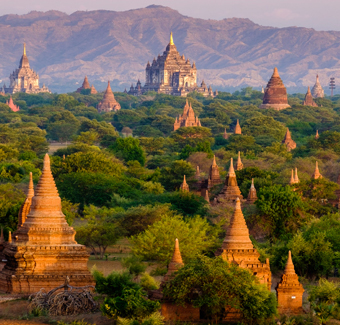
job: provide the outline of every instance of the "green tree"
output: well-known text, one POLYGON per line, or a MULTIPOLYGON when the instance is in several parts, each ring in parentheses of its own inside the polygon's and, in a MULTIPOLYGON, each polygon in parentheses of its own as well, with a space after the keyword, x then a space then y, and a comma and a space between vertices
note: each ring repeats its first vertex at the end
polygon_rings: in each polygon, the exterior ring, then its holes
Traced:
POLYGON ((138 139, 130 137, 126 138, 118 138, 115 143, 111 146, 109 147, 118 157, 121 156, 124 161, 127 162, 134 160, 138 161, 143 167, 145 164, 145 154, 140 144, 138 139))
POLYGON ((187 263, 175 273, 175 278, 168 282, 163 290, 164 296, 179 305, 183 305, 189 303, 198 308, 207 312, 207 316, 212 318, 215 323, 228 312, 228 306, 240 312, 243 317, 250 322, 259 321, 263 321, 276 315, 276 296, 266 288, 266 286, 259 284, 259 280, 247 270, 236 265, 225 261, 221 257, 211 258, 200 256, 198 258, 187 263))

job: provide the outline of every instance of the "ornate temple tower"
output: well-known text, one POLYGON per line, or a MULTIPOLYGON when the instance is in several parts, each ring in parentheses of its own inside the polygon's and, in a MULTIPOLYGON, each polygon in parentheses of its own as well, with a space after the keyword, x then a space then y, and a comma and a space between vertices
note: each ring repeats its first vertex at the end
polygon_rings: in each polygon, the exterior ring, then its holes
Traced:
POLYGON ((10 76, 10 86, 7 88, 5 88, 5 92, 11 94, 19 92, 23 92, 33 94, 43 92, 50 92, 48 88, 44 86, 41 89, 39 86, 39 77, 37 73, 31 69, 28 58, 26 54, 26 45, 24 42, 23 54, 19 64, 19 68, 14 71, 10 76))
POLYGON ((280 110, 291 107, 288 103, 287 92, 285 87, 279 75, 277 68, 275 66, 273 74, 268 83, 264 93, 263 102, 259 107, 266 109, 271 108, 276 110, 280 110))
POLYGON ((296 144, 295 141, 292 140, 290 132, 288 128, 287 129, 287 130, 284 138, 282 142, 282 143, 286 145, 287 149, 287 151, 291 151, 291 150, 296 148, 296 144))
POLYGON ((278 303, 278 309, 280 313, 288 313, 299 314, 303 312, 302 307, 303 300, 302 299, 304 291, 303 287, 300 283, 296 274, 292 260, 291 251, 289 251, 287 263, 283 274, 281 280, 276 289, 277 293, 278 303))
MULTIPOLYGON (((43 288, 47 291, 64 283, 66 275, 70 278, 71 285, 78 286, 93 285, 94 281, 87 267, 87 263, 89 255, 85 246, 76 243, 74 229, 68 225, 61 209, 61 201, 51 172, 49 155, 45 154, 44 165, 40 179, 35 190, 35 194, 31 199, 30 211, 25 218, 25 220, 15 233, 13 240, 9 240, 3 252, 8 262, 0 273, 0 290, 10 293, 34 293, 43 288)), ((31 187, 27 198, 31 196, 31 187)), ((23 208, 21 214, 23 219, 23 208)))
POLYGON ((323 98, 324 96, 324 91, 319 81, 319 78, 317 74, 316 78, 316 82, 312 89, 312 94, 313 98, 323 98))
POLYGON ((182 115, 181 115, 177 118, 176 119, 174 125, 174 131, 175 131, 181 127, 190 127, 201 126, 200 120, 196 117, 192 107, 188 102, 186 99, 186 103, 184 107, 182 115))
POLYGON ((305 106, 307 106, 318 107, 318 106, 313 99, 313 97, 310 90, 310 88, 308 85, 308 89, 306 94, 305 97, 303 104, 305 106))
POLYGON ((226 236, 223 242, 221 252, 222 258, 231 263, 235 263, 241 267, 248 269, 259 278, 260 283, 265 284, 269 291, 271 288, 271 274, 269 262, 268 258, 265 264, 259 261, 260 253, 254 248, 249 236, 249 232, 242 212, 239 198, 236 198, 235 210, 229 226, 226 233, 226 236))
POLYGON ((252 203, 256 201, 258 199, 256 189, 254 185, 254 179, 252 179, 252 181, 251 185, 247 199, 247 201, 252 203))
POLYGON ((110 86, 110 81, 108 81, 108 85, 103 97, 102 101, 99 102, 97 106, 98 112, 102 112, 117 111, 121 109, 121 107, 119 103, 116 100, 110 86))

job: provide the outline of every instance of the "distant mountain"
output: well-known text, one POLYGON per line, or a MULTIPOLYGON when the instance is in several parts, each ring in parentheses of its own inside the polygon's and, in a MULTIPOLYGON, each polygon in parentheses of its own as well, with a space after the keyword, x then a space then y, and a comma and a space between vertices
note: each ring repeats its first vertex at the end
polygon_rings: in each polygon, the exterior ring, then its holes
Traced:
POLYGON ((169 34, 172 30, 178 51, 197 65, 199 81, 204 78, 205 82, 220 90, 229 88, 250 86, 257 87, 265 86, 271 75, 273 67, 277 66, 284 83, 291 91, 296 90, 305 91, 308 85, 313 86, 317 72, 325 89, 330 77, 340 78, 340 31, 317 31, 313 29, 293 27, 287 28, 277 28, 260 26, 247 19, 230 18, 218 21, 192 18, 184 16, 171 8, 153 5, 146 8, 122 12, 106 11, 79 11, 69 15, 58 11, 34 12, 24 15, 6 15, 0 17, 0 79, 7 84, 9 75, 18 65, 22 52, 22 42, 27 42, 27 52, 32 68, 40 74, 41 82, 45 82, 52 91, 72 91, 79 87, 85 75, 99 90, 103 90, 108 79, 113 80, 113 89, 122 91, 140 78, 143 84, 146 63, 163 52, 169 41, 169 34))

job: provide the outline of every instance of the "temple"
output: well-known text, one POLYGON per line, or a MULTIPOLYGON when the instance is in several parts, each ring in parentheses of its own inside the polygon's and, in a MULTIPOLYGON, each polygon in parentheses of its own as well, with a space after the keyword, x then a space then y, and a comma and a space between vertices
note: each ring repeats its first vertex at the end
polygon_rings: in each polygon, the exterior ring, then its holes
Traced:
POLYGON ((12 96, 10 96, 10 99, 6 101, 6 103, 13 112, 17 112, 21 110, 20 109, 19 106, 15 105, 13 101, 12 96))
POLYGON ((26 52, 26 46, 24 42, 23 54, 19 64, 19 68, 12 72, 9 77, 10 81, 10 85, 8 88, 4 87, 5 93, 13 94, 18 92, 22 92, 26 93, 33 94, 44 92, 50 93, 49 89, 44 85, 40 89, 39 82, 39 75, 34 71, 30 67, 29 61, 26 52))
POLYGON ((247 199, 247 201, 253 203, 258 199, 256 189, 254 185, 254 180, 252 177, 252 181, 251 185, 247 199))
POLYGON ((305 106, 307 106, 318 107, 318 106, 315 102, 313 98, 312 94, 310 90, 310 88, 308 85, 308 89, 306 94, 305 97, 303 104, 305 106))
POLYGON ((278 309, 280 313, 299 314, 303 312, 302 308, 304 288, 299 281, 295 271, 291 255, 291 251, 289 251, 287 263, 283 274, 281 280, 276 289, 277 293, 278 305, 278 309))
POLYGON ((201 126, 200 120, 196 117, 191 105, 191 102, 189 105, 187 100, 185 105, 183 111, 182 115, 179 115, 178 119, 177 116, 174 125, 174 131, 175 131, 181 127, 190 127, 201 126))
POLYGON ((237 182, 235 171, 233 165, 233 158, 231 158, 231 160, 228 174, 227 174, 224 186, 219 196, 220 199, 224 199, 230 201, 234 201, 239 198, 243 200, 243 197, 239 188, 237 182))
POLYGON ((162 55, 158 55, 157 61, 155 57, 150 65, 149 61, 146 66, 146 78, 144 87, 142 87, 139 80, 135 88, 132 84, 128 93, 132 95, 138 96, 150 91, 154 91, 160 93, 178 96, 186 96, 190 92, 197 92, 201 94, 205 97, 209 96, 214 97, 215 95, 210 86, 208 88, 203 80, 200 86, 197 85, 197 69, 195 63, 191 64, 189 59, 185 59, 184 55, 180 55, 173 41, 173 37, 171 32, 170 37, 170 41, 162 55))
POLYGON ((312 179, 317 179, 322 178, 322 176, 319 171, 318 164, 317 160, 316 163, 315 170, 312 176, 312 179))
POLYGON ((296 144, 295 141, 292 140, 290 132, 288 128, 287 128, 285 136, 282 142, 285 146, 286 144, 287 151, 291 151, 291 150, 296 148, 296 144))
POLYGON ((275 66, 273 74, 268 83, 264 93, 263 102, 259 107, 265 109, 271 108, 275 110, 280 110, 285 109, 291 107, 288 103, 287 92, 285 87, 279 75, 277 68, 275 66))
POLYGON ((241 267, 248 269, 259 279, 260 283, 265 284, 269 291, 271 288, 271 274, 269 262, 268 258, 265 264, 259 261, 260 253, 254 248, 249 236, 249 231, 244 218, 241 208, 240 199, 236 198, 235 210, 222 245, 222 250, 220 251, 222 258, 231 263, 235 263, 241 267))
POLYGON ((108 85, 103 97, 102 101, 99 102, 97 106, 97 108, 98 112, 102 112, 117 111, 121 109, 121 107, 119 103, 116 100, 110 86, 110 81, 108 81, 108 85))
POLYGON ((243 169, 243 164, 241 160, 240 154, 240 150, 238 153, 238 158, 236 166, 236 170, 238 171, 243 169))
POLYGON ((242 134, 242 132, 239 122, 238 118, 237 120, 237 123, 235 127, 234 134, 242 134))
POLYGON ((85 76, 82 86, 77 89, 76 91, 77 93, 81 93, 84 90, 88 90, 89 88, 89 94, 97 94, 97 91, 93 85, 91 87, 89 82, 87 76, 85 76))
POLYGON ((186 181, 186 176, 184 175, 183 181, 180 187, 180 191, 185 192, 189 192, 189 186, 186 181))
POLYGON ((61 201, 51 172, 49 155, 44 156, 44 166, 33 197, 33 191, 31 180, 27 197, 32 203, 25 201, 21 211, 18 228, 13 237, 8 239, 3 252, 7 261, 0 274, 0 290, 9 293, 36 293, 42 288, 48 291, 64 283, 67 275, 70 279, 71 285, 76 286, 94 285, 94 281, 87 267, 87 263, 89 255, 85 246, 76 243, 74 229, 68 225, 61 209, 61 201), (30 212, 26 215, 28 208, 30 212))
POLYGON ((318 129, 316 132, 315 139, 318 139, 319 137, 318 129))
POLYGON ((229 137, 229 135, 226 131, 226 128, 225 128, 223 136, 223 137, 226 141, 229 137))
POLYGON ((319 78, 317 74, 316 78, 316 82, 312 89, 312 94, 313 98, 323 98, 324 96, 324 91, 319 81, 319 78))

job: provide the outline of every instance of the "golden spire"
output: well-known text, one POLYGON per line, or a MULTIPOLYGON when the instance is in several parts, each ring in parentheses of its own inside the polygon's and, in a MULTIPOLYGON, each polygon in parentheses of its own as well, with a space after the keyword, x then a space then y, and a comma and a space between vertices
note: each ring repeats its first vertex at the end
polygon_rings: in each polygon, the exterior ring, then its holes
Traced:
POLYGON ((12 243, 12 238, 11 231, 9 231, 8 238, 8 243, 12 243))
POLYGON ((243 163, 242 163, 240 155, 240 151, 238 151, 238 158, 236 167, 236 171, 237 169, 238 171, 243 169, 243 163))
POLYGON ((34 195, 34 188, 33 181, 32 172, 30 172, 30 175, 29 184, 27 198, 29 199, 33 197, 34 195))
POLYGON ((170 36, 170 43, 168 44, 173 45, 174 45, 173 39, 173 35, 171 31, 170 36))
POLYGON ((23 48, 23 55, 26 55, 26 44, 24 41, 23 48))
POLYGON ((212 166, 215 167, 217 166, 216 161, 215 155, 214 154, 212 166))
POLYGON ((278 71, 277 67, 275 67, 274 70, 272 77, 280 77, 278 71))
POLYGON ((284 272, 284 274, 296 274, 295 271, 294 266, 292 261, 291 252, 292 251, 289 251, 288 256, 288 258, 286 266, 284 272))
POLYGON ((179 242, 177 238, 176 237, 175 244, 173 255, 168 267, 168 271, 166 275, 164 277, 164 281, 167 281, 172 278, 171 277, 172 273, 176 272, 178 269, 184 265, 179 248, 179 242))
POLYGON ((236 176, 235 171, 233 165, 233 158, 231 158, 230 162, 229 173, 228 171, 228 176, 236 176))

